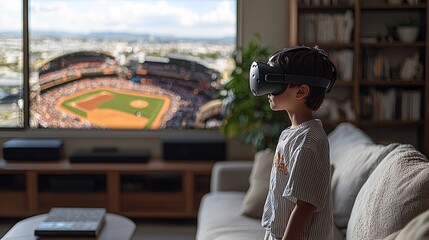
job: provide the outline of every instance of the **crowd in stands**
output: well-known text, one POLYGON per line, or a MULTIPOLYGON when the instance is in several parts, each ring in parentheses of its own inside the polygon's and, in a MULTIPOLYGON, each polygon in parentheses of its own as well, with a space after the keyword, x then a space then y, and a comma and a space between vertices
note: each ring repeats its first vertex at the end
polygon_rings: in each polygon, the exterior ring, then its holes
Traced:
POLYGON ((182 79, 188 80, 192 80, 196 82, 201 82, 209 84, 219 78, 219 73, 211 69, 200 67, 197 69, 191 64, 187 66, 176 65, 171 63, 163 63, 145 62, 133 68, 138 70, 143 69, 149 74, 154 73, 160 73, 172 75, 176 75, 177 78, 182 79))
POLYGON ((117 73, 120 66, 110 64, 103 62, 83 62, 85 63, 72 64, 65 68, 55 71, 46 73, 39 76, 39 83, 42 89, 47 89, 42 86, 48 83, 53 83, 57 82, 62 83, 64 78, 68 80, 74 80, 85 76, 86 75, 98 74, 103 75, 107 70, 110 72, 117 73))
POLYGON ((216 81, 219 77, 219 75, 215 73, 210 69, 206 69, 203 71, 193 71, 192 68, 169 64, 157 64, 146 62, 133 68, 136 69, 136 73, 143 72, 145 76, 156 76, 159 80, 157 84, 161 86, 172 84, 172 81, 175 85, 179 85, 187 87, 192 91, 197 90, 201 94, 205 95, 212 99, 217 95, 218 91, 218 87, 216 87, 216 81))

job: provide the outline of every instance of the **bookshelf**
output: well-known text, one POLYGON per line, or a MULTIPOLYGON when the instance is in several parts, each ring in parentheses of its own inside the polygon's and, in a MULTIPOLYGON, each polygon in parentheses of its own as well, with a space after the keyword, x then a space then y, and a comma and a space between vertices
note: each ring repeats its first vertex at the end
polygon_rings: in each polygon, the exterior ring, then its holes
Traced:
POLYGON ((329 125, 335 125, 343 121, 351 121, 374 137, 376 141, 384 143, 399 141, 405 141, 401 137, 405 135, 413 137, 406 137, 422 152, 429 155, 429 82, 427 74, 429 70, 429 40, 427 34, 429 28, 426 24, 429 20, 428 1, 412 1, 404 0, 399 4, 391 4, 386 0, 290 0, 290 45, 305 45, 312 46, 317 45, 326 51, 336 63, 339 74, 336 86, 328 97, 334 102, 340 104, 347 101, 351 102, 354 118, 347 118, 342 114, 333 120, 330 116, 322 116, 329 125), (409 30, 400 29, 404 25, 417 25, 419 30, 416 38, 412 38, 413 33, 409 30), (327 33, 335 37, 325 37, 327 33), (350 30, 345 26, 351 26, 350 30))

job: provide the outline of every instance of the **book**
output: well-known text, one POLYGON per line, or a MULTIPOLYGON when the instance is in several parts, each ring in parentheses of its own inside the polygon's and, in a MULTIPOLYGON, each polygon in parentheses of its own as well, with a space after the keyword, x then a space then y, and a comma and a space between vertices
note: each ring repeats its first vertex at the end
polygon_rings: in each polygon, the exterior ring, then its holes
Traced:
POLYGON ((46 219, 37 226, 34 232, 35 235, 41 237, 94 237, 98 235, 103 225, 106 214, 106 208, 71 208, 55 207, 50 210, 46 219))

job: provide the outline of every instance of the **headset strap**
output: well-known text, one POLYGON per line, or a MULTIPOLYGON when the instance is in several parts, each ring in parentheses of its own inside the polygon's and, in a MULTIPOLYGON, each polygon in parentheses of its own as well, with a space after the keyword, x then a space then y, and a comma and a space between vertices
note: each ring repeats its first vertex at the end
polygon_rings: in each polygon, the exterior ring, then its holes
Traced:
POLYGON ((266 82, 275 83, 298 84, 307 84, 311 86, 320 87, 330 90, 331 81, 330 79, 313 76, 298 75, 290 74, 273 74, 269 73, 265 75, 265 80, 266 82))

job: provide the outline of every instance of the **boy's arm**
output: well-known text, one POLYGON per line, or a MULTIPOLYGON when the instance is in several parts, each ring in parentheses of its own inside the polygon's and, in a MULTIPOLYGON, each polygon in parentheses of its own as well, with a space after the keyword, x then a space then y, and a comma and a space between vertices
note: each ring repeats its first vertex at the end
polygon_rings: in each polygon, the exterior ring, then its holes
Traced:
POLYGON ((282 240, 295 240, 300 238, 310 223, 312 219, 313 215, 316 210, 316 207, 309 203, 302 201, 298 199, 295 207, 291 214, 282 240))

